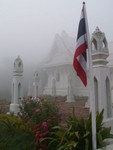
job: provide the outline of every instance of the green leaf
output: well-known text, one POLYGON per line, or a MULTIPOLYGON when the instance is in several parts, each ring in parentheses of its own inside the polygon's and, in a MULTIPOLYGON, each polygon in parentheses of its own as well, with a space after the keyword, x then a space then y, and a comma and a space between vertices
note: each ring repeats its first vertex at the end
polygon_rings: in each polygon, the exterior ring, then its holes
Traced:
POLYGON ((97 135, 99 146, 103 146, 103 142, 102 135, 99 133, 97 133, 97 135))
POLYGON ((66 150, 67 149, 68 150, 66 145, 63 145, 59 147, 58 150, 66 150))
POLYGON ((75 133, 75 134, 78 140, 79 138, 79 131, 78 131, 76 132, 75 133))
POLYGON ((86 138, 90 133, 91 132, 87 131, 86 132, 83 137, 86 138))
POLYGON ((89 140, 87 139, 85 139, 85 150, 88 150, 89 146, 89 140))

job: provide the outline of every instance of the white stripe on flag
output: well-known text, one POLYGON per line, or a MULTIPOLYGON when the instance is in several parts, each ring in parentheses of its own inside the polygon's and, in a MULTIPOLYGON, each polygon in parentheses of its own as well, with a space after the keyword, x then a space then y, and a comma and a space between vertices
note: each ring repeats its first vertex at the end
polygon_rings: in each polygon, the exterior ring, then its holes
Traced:
POLYGON ((80 45, 84 44, 86 35, 85 34, 81 36, 80 36, 78 40, 77 41, 76 46, 76 50, 80 45))
POLYGON ((80 21, 83 17, 84 18, 83 10, 82 9, 81 14, 80 21))
POLYGON ((79 55, 77 58, 78 61, 82 67, 86 74, 87 74, 87 70, 86 61, 83 56, 84 55, 79 55))

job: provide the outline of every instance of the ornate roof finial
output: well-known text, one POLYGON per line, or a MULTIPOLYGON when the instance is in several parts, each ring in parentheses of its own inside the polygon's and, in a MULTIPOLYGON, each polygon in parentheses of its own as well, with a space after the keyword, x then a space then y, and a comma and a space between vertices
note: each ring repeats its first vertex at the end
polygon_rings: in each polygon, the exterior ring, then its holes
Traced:
POLYGON ((96 31, 100 32, 100 30, 98 26, 97 26, 95 30, 96 31))

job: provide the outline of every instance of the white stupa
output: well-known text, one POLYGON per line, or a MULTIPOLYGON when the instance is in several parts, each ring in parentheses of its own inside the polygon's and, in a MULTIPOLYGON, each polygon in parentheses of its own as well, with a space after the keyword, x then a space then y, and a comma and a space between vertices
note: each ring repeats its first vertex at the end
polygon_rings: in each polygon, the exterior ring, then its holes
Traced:
POLYGON ((12 87, 11 95, 12 95, 10 107, 10 112, 14 112, 12 113, 17 114, 19 111, 20 98, 24 97, 23 96, 23 63, 20 57, 19 56, 15 59, 14 64, 13 68, 14 66, 13 72, 12 87))

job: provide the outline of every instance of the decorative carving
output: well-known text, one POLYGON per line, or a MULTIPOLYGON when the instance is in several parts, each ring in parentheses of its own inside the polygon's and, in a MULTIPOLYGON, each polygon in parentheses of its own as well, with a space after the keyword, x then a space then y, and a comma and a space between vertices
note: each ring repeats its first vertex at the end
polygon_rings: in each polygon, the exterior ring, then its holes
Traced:
POLYGON ((22 73, 23 71, 23 63, 20 57, 18 56, 14 62, 14 72, 17 73, 22 73))
POLYGON ((91 43, 92 47, 92 52, 104 52, 104 50, 107 54, 108 52, 108 46, 106 38, 104 33, 100 31, 101 30, 97 27, 93 34, 92 35, 91 43))
POLYGON ((108 46, 106 38, 104 33, 100 31, 101 30, 97 27, 93 34, 92 35, 91 43, 92 55, 93 65, 99 65, 104 66, 109 62, 105 59, 109 56, 108 47, 108 46))

